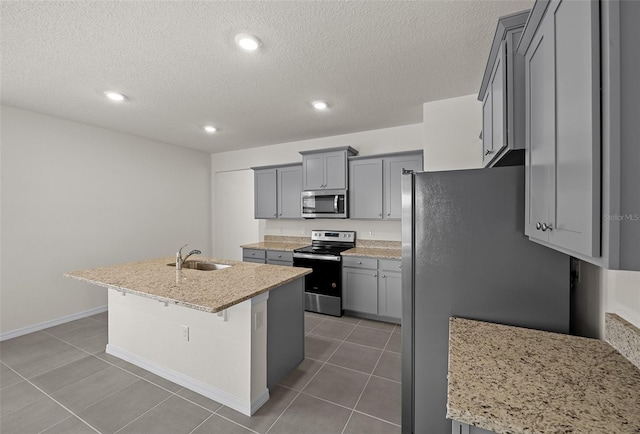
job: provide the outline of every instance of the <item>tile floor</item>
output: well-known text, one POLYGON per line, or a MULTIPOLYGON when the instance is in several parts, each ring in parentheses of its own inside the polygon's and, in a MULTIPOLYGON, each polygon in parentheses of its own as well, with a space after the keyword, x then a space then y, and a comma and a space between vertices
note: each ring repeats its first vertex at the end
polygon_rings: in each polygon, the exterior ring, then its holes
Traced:
POLYGON ((104 350, 107 340, 107 312, 0 343, 0 432, 4 434, 52 433, 138 433, 142 434, 267 433, 344 433, 391 434, 400 432, 400 328, 394 325, 349 317, 337 318, 305 313, 306 358, 271 394, 270 400, 251 418, 119 359, 106 354, 104 350))

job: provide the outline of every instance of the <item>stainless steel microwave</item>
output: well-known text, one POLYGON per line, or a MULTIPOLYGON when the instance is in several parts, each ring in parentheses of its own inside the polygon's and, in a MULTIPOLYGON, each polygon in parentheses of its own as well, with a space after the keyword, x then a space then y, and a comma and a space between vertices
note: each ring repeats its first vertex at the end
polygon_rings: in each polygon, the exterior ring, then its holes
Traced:
POLYGON ((348 218, 347 196, 348 198, 347 190, 319 190, 317 191, 306 191, 302 192, 302 198, 301 202, 303 218, 348 218))

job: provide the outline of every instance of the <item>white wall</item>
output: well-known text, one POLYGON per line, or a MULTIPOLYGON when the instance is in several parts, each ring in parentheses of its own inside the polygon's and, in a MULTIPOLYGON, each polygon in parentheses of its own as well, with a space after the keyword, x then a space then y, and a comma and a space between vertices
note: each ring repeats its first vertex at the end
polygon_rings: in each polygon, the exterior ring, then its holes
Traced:
MULTIPOLYGON (((424 123, 280 144, 264 147, 216 154, 212 155, 213 184, 222 173, 234 171, 247 171, 249 167, 301 162, 300 150, 329 148, 348 145, 358 150, 360 156, 420 149, 424 150, 424 160, 425 170, 441 170, 480 167, 482 163, 481 152, 481 143, 478 138, 481 127, 481 105, 474 95, 461 97, 424 104, 424 123)), ((336 220, 320 219, 312 220, 257 220, 245 217, 221 224, 215 219, 213 245, 215 255, 232 252, 240 252, 239 245, 246 243, 241 234, 260 232, 256 242, 268 235, 308 236, 312 229, 356 230, 359 239, 401 240, 400 221, 336 220), (226 230, 236 233, 233 238, 217 232, 226 230)), ((213 208, 230 206, 230 202, 235 201, 249 204, 253 216, 253 189, 245 193, 220 191, 214 184, 213 208)))
POLYGON ((423 104, 424 136, 424 151, 425 171, 435 171, 478 168, 482 167, 482 144, 479 138, 482 127, 482 109, 481 102, 477 100, 476 94, 459 97, 423 104))
POLYGON ((63 272, 161 256, 171 256, 185 242, 209 255, 211 251, 210 158, 207 154, 2 105, 1 118, 2 174, 1 197, 2 230, 0 336, 6 337, 33 327, 106 305, 106 289, 63 278, 63 272))

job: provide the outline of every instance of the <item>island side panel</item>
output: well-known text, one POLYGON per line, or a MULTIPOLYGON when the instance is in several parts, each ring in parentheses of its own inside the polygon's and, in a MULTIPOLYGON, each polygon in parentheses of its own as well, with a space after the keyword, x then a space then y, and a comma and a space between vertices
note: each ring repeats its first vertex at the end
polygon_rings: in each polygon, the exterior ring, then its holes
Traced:
MULTIPOLYGON (((254 374, 259 371, 260 362, 252 364, 253 358, 266 361, 266 350, 261 354, 252 354, 252 338, 254 322, 254 307, 251 299, 227 309, 224 316, 142 297, 129 293, 125 295, 114 289, 109 289, 109 344, 106 351, 248 415, 253 411, 252 398, 259 395, 258 389, 262 388, 267 397, 266 374, 262 374, 263 385, 258 385, 261 376, 254 374), (187 340, 185 336, 185 326, 189 327, 187 340)), ((260 350, 260 344, 255 349, 260 350)))
POLYGON ((267 305, 267 387, 271 390, 280 383, 282 379, 302 362, 304 357, 304 276, 270 291, 269 299, 267 305))

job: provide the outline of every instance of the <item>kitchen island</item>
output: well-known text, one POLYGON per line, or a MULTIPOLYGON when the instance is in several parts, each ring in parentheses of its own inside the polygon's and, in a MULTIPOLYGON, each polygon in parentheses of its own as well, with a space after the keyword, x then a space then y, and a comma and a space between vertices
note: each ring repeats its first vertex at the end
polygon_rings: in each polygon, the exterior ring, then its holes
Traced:
POLYGON ((229 267, 208 271, 185 268, 176 271, 172 257, 71 272, 65 276, 108 288, 109 336, 107 352, 250 416, 269 398, 269 387, 273 387, 304 359, 304 307, 303 302, 304 276, 312 270, 205 258, 197 259, 229 267))

